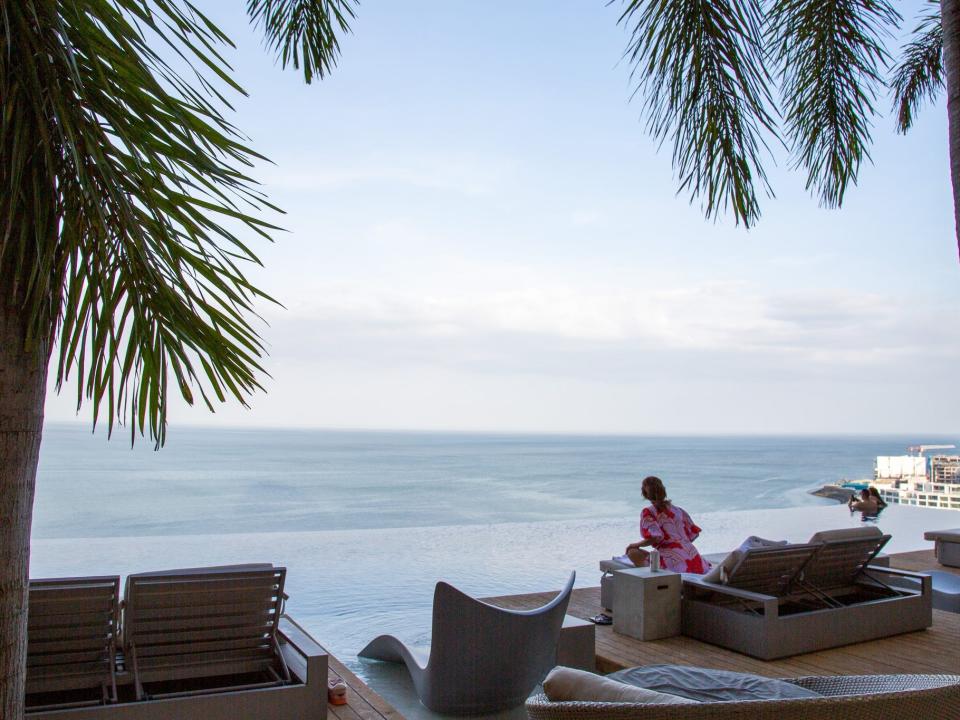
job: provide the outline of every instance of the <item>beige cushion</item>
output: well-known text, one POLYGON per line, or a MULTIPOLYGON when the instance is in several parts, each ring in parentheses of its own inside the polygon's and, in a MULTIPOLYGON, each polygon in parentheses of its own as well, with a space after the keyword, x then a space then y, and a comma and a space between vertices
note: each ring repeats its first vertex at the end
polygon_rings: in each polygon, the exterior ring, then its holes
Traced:
POLYGON ((726 584, 730 573, 746 551, 753 548, 777 546, 784 546, 788 544, 787 540, 779 541, 769 540, 755 536, 748 536, 738 548, 730 553, 722 562, 715 564, 711 570, 703 576, 704 581, 726 584))
POLYGON ((647 704, 697 704, 695 700, 632 686, 588 672, 558 665, 551 671, 543 682, 544 692, 551 701, 613 702, 647 704))
POLYGON ((816 532, 811 538, 809 544, 822 543, 832 541, 873 538, 874 537, 878 538, 882 536, 882 531, 874 525, 852 528, 846 528, 816 532))

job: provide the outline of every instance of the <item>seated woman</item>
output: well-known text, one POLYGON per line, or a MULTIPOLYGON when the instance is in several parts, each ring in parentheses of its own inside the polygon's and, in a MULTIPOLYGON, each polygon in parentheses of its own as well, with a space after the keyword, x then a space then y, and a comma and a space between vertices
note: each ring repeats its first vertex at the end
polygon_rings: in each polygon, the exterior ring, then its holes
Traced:
POLYGON ((692 543, 702 531, 692 520, 686 511, 676 506, 667 498, 665 488, 661 480, 653 475, 642 480, 642 496, 652 504, 641 512, 640 530, 643 540, 627 545, 626 554, 637 567, 649 563, 649 554, 643 547, 652 547, 659 552, 661 568, 669 571, 703 574, 711 568, 710 563, 703 559, 692 543))

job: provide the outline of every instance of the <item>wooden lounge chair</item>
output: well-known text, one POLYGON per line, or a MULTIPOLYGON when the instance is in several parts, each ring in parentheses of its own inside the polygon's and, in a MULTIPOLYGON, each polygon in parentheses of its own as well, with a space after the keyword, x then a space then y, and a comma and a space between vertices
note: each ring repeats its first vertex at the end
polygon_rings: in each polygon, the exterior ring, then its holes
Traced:
POLYGON ((672 705, 586 702, 572 701, 552 702, 540 693, 526 702, 526 709, 530 720, 757 720, 891 720, 901 718, 952 720, 960 719, 960 675, 878 675, 789 678, 789 682, 819 693, 824 697, 783 700, 759 700, 672 705))
POLYGON ((550 669, 556 665, 558 641, 576 574, 572 573, 563 590, 545 606, 529 611, 510 610, 493 606, 471 597, 444 582, 438 582, 435 588, 431 647, 428 655, 410 649, 393 636, 382 635, 374 639, 359 653, 360 657, 406 664, 421 702, 433 712, 448 714, 473 714, 490 713, 521 705, 550 669))
POLYGON ((277 629, 282 612, 285 568, 261 565, 192 569, 130 575, 125 585, 123 647, 127 669, 133 673, 137 699, 222 691, 226 685, 232 689, 250 689, 284 684, 290 681, 290 674, 278 644, 277 629), (194 683, 202 678, 222 678, 222 682, 194 683), (159 686, 148 694, 144 686, 155 682, 159 686))
POLYGON ((683 576, 682 622, 685 635, 767 660, 923 629, 933 624, 930 576, 868 565, 890 537, 877 533, 808 544, 746 550, 730 572, 726 583, 710 582, 698 575, 683 576), (917 588, 891 587, 904 578, 915 578, 917 588))
POLYGON ((117 701, 115 669, 116 643, 119 613, 119 592, 120 580, 118 576, 45 579, 31 580, 29 584, 28 643, 26 690, 28 698, 33 694, 38 701, 30 703, 34 707, 61 707, 117 701), (96 698, 44 703, 39 694, 85 690, 100 689, 96 698))

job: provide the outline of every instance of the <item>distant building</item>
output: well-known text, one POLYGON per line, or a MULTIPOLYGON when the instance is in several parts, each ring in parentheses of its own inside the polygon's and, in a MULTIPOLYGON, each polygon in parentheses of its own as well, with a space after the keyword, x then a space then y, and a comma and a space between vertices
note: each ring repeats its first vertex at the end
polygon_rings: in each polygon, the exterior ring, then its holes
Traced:
POLYGON ((886 502, 918 506, 960 510, 960 456, 938 455, 927 457, 922 456, 924 446, 917 446, 919 455, 889 456, 877 456, 873 481, 881 496, 886 502))

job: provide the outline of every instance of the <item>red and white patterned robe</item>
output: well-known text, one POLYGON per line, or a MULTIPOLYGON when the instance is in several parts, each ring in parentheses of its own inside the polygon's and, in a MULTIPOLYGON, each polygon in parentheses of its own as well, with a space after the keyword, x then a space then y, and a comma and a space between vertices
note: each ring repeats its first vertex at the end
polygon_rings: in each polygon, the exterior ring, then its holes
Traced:
POLYGON ((700 534, 701 530, 692 520, 685 510, 668 503, 660 512, 652 505, 643 509, 640 522, 640 530, 643 538, 653 541, 653 547, 659 551, 661 568, 672 571, 702 574, 707 572, 711 566, 709 562, 704 560, 692 543, 700 534))

